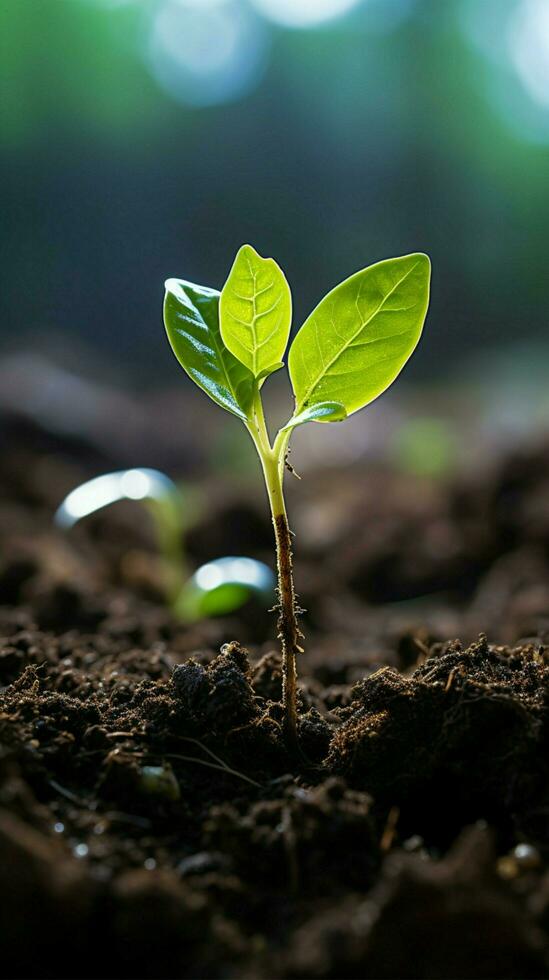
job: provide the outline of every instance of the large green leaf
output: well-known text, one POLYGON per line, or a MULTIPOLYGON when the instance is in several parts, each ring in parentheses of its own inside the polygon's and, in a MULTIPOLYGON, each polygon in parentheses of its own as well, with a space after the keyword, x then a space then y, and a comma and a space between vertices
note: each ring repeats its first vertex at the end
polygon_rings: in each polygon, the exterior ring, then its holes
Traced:
POLYGON ((168 337, 175 355, 186 372, 216 403, 244 420, 248 417, 252 404, 254 379, 250 372, 224 347, 219 328, 219 302, 220 294, 217 290, 176 279, 168 279, 165 284, 164 321, 168 337))
POLYGON ((420 338, 429 302, 430 262, 428 257, 420 252, 380 262, 355 274, 328 293, 306 320, 293 342, 289 356, 289 370, 296 398, 296 412, 325 401, 342 403, 348 415, 355 412, 376 398, 393 382, 412 353, 420 338))
POLYGON ((282 271, 272 258, 263 258, 248 244, 240 248, 221 294, 220 307, 220 326, 224 343, 234 356, 251 371, 256 378, 265 377, 279 366, 287 345, 291 323, 292 309, 290 289, 282 271))

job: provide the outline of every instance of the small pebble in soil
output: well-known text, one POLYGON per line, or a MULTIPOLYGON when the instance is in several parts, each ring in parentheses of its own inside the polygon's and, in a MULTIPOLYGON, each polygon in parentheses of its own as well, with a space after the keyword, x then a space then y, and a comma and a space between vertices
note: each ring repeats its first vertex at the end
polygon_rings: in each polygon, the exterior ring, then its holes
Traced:
POLYGON ((509 880, 513 879, 525 872, 535 870, 541 866, 541 857, 536 848, 526 843, 520 843, 510 852, 506 855, 500 858, 497 863, 497 869, 500 877, 509 880))
POLYGON ((145 794, 164 798, 174 802, 180 799, 180 790, 179 785, 171 767, 168 763, 162 766, 143 766, 140 771, 140 787, 145 794))
POLYGON ((526 843, 519 843, 514 849, 513 856, 517 864, 521 870, 532 870, 538 868, 541 863, 541 857, 536 848, 526 843))

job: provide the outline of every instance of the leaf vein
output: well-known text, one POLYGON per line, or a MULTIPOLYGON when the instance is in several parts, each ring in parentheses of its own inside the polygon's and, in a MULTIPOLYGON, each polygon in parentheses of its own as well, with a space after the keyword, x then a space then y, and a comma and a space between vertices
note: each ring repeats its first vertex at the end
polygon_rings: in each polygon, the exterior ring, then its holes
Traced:
MULTIPOLYGON (((419 263, 417 261, 394 285, 388 293, 383 298, 380 304, 373 312, 359 327, 349 339, 342 349, 337 352, 326 367, 324 364, 322 355, 321 357, 322 371, 308 387, 301 401, 301 406, 306 403, 315 387, 318 385, 322 378, 330 369, 357 337, 379 313, 389 298, 408 277, 412 273, 419 263)), ((315 334, 318 346, 317 321, 314 319, 315 334)), ((358 302, 362 286, 361 282, 355 304, 358 302)), ((357 310, 362 317, 360 311, 357 305, 357 310)))

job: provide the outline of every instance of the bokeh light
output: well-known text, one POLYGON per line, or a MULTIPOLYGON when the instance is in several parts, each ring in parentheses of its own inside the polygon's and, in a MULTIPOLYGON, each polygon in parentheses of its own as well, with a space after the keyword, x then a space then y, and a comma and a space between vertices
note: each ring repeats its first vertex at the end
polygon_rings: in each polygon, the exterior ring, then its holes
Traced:
POLYGON ((225 103, 240 97, 256 85, 265 67, 268 44, 268 36, 259 18, 248 8, 236 0, 165 0, 153 12, 147 52, 147 61, 154 77, 165 91, 180 102, 198 107, 225 103))
POLYGON ((298 28, 314 26, 331 21, 348 13, 354 8, 367 1, 365 0, 252 0, 255 8, 275 23, 289 27, 298 28))
POLYGON ((461 26, 467 40, 485 59, 484 71, 479 77, 486 96, 493 108, 517 137, 528 142, 549 143, 549 3, 544 0, 464 0, 459 8, 461 26))
POLYGON ((549 109, 549 2, 545 0, 524 0, 517 9, 509 24, 508 43, 512 61, 522 84, 530 96, 541 105, 549 109))

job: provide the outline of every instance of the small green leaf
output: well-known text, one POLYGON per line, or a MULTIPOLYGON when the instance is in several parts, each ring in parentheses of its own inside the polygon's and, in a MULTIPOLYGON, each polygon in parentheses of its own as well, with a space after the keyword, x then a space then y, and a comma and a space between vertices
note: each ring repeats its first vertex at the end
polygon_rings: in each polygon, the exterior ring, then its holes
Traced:
POLYGON ((280 361, 271 365, 267 368, 263 369, 257 376, 257 381, 261 381, 270 375, 281 369, 285 367, 284 361, 280 361))
POLYGON ((308 317, 293 342, 289 356, 289 371, 296 398, 296 409, 298 413, 321 402, 332 401, 341 403, 350 415, 374 400, 393 382, 414 350, 420 338, 429 302, 430 260, 423 252, 379 262, 355 274, 332 290, 308 317))
POLYGON ((308 422, 312 421, 321 422, 331 422, 344 420, 347 416, 347 412, 344 406, 338 402, 319 402, 305 409, 297 415, 293 416, 281 431, 286 431, 308 422))
POLYGON ((220 293, 216 290, 176 279, 168 279, 166 283, 166 293, 164 307, 164 321, 168 337, 175 355, 181 365, 194 382, 200 387, 219 405, 245 421, 248 417, 253 397, 253 375, 224 347, 219 326, 219 305, 220 293))
POLYGON ((242 606, 253 593, 271 602, 275 593, 275 576, 270 568, 258 560, 240 556, 227 556, 212 561, 200 567, 184 585, 175 604, 175 612, 184 620, 193 621, 209 616, 224 615, 242 606))
POLYGON ((291 323, 292 307, 290 289, 282 271, 272 258, 263 258, 248 244, 240 248, 221 294, 220 307, 221 335, 227 349, 259 379, 272 371, 281 361, 287 345, 291 323))
POLYGON ((169 763, 165 763, 159 766, 142 766, 138 774, 137 789, 144 794, 175 802, 179 800, 181 795, 180 787, 172 768, 169 763))

